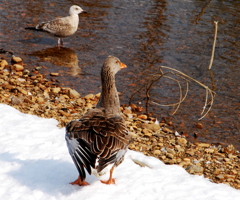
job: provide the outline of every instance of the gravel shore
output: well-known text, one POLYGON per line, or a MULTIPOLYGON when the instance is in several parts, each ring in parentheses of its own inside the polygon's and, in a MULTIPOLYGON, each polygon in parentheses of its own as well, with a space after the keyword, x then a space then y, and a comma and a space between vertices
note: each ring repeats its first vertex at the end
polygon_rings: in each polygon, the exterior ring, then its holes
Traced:
MULTIPOLYGON (((170 122, 162 121, 159 122, 156 118, 139 113, 141 109, 134 105, 121 107, 124 116, 128 127, 132 136, 132 140, 129 146, 129 149, 142 152, 146 155, 155 157, 167 164, 175 164, 182 167, 191 174, 198 175, 202 175, 217 183, 224 183, 240 190, 240 153, 235 149, 233 145, 225 146, 207 143, 193 143, 189 141, 183 136, 174 131, 170 122)), ((51 73, 51 80, 47 80, 41 73, 41 67, 31 71, 25 69, 21 58, 17 57, 13 57, 11 61, 0 59, 0 103, 8 104, 24 113, 31 114, 46 118, 55 118, 59 123, 59 127, 64 127, 69 121, 80 118, 87 110, 95 106, 99 98, 100 94, 90 94, 83 97, 74 89, 61 87, 54 77, 60 75, 57 73, 51 73)))

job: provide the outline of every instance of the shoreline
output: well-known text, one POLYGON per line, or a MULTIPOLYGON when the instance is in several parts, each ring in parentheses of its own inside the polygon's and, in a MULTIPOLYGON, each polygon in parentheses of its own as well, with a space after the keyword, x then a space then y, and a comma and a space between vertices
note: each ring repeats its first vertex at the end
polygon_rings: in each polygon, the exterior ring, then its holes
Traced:
MULTIPOLYGON (((224 183, 240 190, 240 153, 235 149, 233 145, 224 146, 214 144, 197 142, 193 143, 189 141, 183 136, 177 134, 171 129, 173 125, 162 122, 158 122, 156 118, 141 114, 136 114, 139 108, 134 105, 126 107, 120 107, 124 116, 132 138, 129 149, 141 152, 148 156, 156 157, 166 164, 175 164, 182 167, 191 174, 198 175, 202 175, 207 178, 216 183, 224 183)), ((59 74, 55 73, 50 74, 52 79, 48 80, 40 73, 41 69, 39 68, 32 71, 25 69, 21 58, 17 57, 13 57, 9 64, 7 60, 0 60, 0 94, 1 92, 0 102, 11 106, 19 110, 24 113, 35 115, 46 118, 55 118, 59 123, 58 127, 63 127, 69 122, 75 119, 79 119, 87 110, 95 106, 99 98, 100 94, 89 94, 83 97, 75 90, 64 87, 60 87, 58 82, 53 78, 59 74)))

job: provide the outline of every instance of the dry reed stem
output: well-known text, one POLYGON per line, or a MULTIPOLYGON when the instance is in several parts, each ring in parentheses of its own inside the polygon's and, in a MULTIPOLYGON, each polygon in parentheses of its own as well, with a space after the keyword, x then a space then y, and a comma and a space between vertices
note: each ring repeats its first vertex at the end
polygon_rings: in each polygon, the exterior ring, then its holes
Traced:
POLYGON ((209 66, 209 70, 211 70, 212 65, 214 57, 215 51, 216 42, 218 29, 218 21, 214 21, 215 27, 214 42, 213 41, 212 53, 209 66))
MULTIPOLYGON (((146 94, 147 100, 146 104, 151 103, 161 106, 177 106, 175 110, 172 114, 172 115, 176 113, 179 108, 181 103, 186 99, 189 89, 189 82, 192 81, 196 83, 202 87, 206 90, 206 96, 204 105, 203 110, 201 113, 202 116, 198 120, 202 119, 208 114, 212 107, 214 100, 215 92, 213 91, 205 85, 193 78, 187 75, 180 71, 170 67, 164 66, 160 66, 159 71, 161 72, 157 75, 152 76, 154 77, 158 76, 157 77, 148 82, 146 88, 146 94), (153 101, 149 101, 150 97, 150 96, 149 92, 153 84, 157 81, 163 77, 164 77, 172 80, 178 83, 179 91, 179 100, 177 103, 169 104, 165 105, 157 103, 153 101), (179 76, 186 81, 186 91, 184 95, 183 94, 183 90, 180 81, 166 74, 172 74, 176 76, 179 76), (168 71, 165 73, 163 73, 162 69, 167 69, 172 71, 168 71), (209 97, 209 93, 210 95, 210 101, 208 101, 209 97)), ((135 92, 133 94, 130 98, 129 104, 131 104, 132 99, 139 91, 145 87, 145 85, 141 87, 135 92)))

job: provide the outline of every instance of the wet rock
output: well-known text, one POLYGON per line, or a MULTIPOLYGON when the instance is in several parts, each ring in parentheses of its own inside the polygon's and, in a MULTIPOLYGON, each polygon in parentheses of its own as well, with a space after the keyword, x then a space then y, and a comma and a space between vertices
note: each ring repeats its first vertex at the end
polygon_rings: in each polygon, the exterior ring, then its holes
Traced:
POLYGON ((16 63, 21 63, 22 61, 23 60, 19 57, 15 56, 13 56, 11 60, 11 62, 16 63))
POLYGON ((196 128, 201 129, 203 128, 203 124, 201 123, 197 123, 196 126, 196 128))
POLYGON ((59 76, 59 73, 53 72, 49 74, 52 76, 59 76))

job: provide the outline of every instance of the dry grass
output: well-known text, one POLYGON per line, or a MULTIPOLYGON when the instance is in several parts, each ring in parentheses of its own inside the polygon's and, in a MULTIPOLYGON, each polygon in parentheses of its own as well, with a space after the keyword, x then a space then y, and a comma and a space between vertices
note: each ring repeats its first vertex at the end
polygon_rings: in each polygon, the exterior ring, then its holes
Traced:
POLYGON ((200 86, 204 89, 206 93, 205 97, 205 101, 202 112, 201 111, 201 116, 199 120, 203 119, 210 111, 214 102, 215 92, 210 89, 209 87, 193 78, 180 71, 170 67, 165 66, 161 66, 157 69, 160 71, 153 75, 151 80, 150 80, 144 85, 140 87, 134 92, 130 98, 129 103, 130 105, 132 102, 132 100, 134 96, 145 88, 146 90, 146 111, 148 114, 148 104, 151 103, 160 106, 167 106, 176 107, 173 113, 171 114, 175 114, 178 110, 181 104, 187 97, 189 90, 189 84, 192 83, 198 84, 200 86), (179 98, 178 102, 170 104, 163 105, 155 102, 151 100, 150 91, 150 90, 153 86, 153 84, 161 79, 162 78, 166 78, 172 80, 176 82, 179 88, 179 98), (186 84, 186 88, 182 88, 182 79, 186 84))

